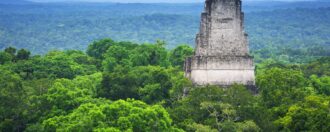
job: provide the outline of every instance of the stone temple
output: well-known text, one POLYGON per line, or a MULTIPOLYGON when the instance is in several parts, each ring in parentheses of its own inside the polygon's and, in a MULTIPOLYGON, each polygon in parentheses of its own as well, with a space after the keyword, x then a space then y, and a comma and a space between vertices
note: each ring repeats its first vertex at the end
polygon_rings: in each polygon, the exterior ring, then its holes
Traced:
POLYGON ((185 63, 185 75, 196 85, 217 85, 225 87, 235 84, 242 84, 255 89, 255 67, 253 61, 253 57, 249 56, 249 51, 247 37, 248 36, 244 31, 244 14, 242 11, 242 4, 241 0, 206 0, 204 12, 201 15, 200 31, 196 37, 196 46, 194 56, 187 59, 185 63))

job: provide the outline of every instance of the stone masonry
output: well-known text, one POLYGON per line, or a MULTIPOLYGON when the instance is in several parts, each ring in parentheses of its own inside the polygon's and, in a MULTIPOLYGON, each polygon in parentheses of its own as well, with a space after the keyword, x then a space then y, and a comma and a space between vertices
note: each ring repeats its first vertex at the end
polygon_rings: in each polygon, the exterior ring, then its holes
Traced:
POLYGON ((196 85, 210 85, 229 86, 236 83, 245 85, 251 87, 255 87, 255 67, 253 61, 253 57, 249 56, 249 51, 247 37, 248 36, 244 31, 244 14, 242 11, 242 4, 241 0, 206 0, 205 5, 205 9, 201 16, 200 32, 196 35, 196 47, 194 56, 187 59, 185 63, 185 75, 196 85))

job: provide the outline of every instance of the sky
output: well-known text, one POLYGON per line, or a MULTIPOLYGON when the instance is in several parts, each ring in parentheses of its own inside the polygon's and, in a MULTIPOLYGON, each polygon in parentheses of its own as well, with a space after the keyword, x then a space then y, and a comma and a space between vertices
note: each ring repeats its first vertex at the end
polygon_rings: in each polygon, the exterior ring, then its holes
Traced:
MULTIPOLYGON (((66 2, 70 1, 79 2, 81 1, 86 2, 112 2, 129 3, 200 3, 206 1, 204 0, 31 0, 29 1, 44 2, 66 2)), ((276 1, 314 1, 312 0, 273 0, 276 1)), ((242 0, 245 1, 270 1, 268 0, 242 0)))

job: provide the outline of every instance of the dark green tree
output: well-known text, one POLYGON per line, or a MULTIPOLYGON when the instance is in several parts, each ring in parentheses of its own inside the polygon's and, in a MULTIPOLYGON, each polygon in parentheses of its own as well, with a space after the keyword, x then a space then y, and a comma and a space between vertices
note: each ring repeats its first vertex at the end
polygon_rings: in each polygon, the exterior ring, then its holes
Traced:
POLYGON ((110 46, 114 45, 116 42, 111 39, 101 39, 103 40, 96 41, 89 45, 87 50, 87 54, 90 56, 100 60, 104 59, 104 58, 103 54, 106 53, 106 52, 110 46))
POLYGON ((4 51, 10 54, 10 55, 15 56, 16 54, 16 48, 13 47, 9 47, 4 50, 4 51))
POLYGON ((164 43, 161 43, 161 41, 157 41, 159 42, 155 44, 144 44, 140 46, 133 50, 131 55, 130 56, 133 66, 146 66, 151 65, 156 66, 156 65, 160 66, 165 67, 169 66, 170 64, 168 56, 168 52, 166 50, 164 46, 164 43))
POLYGON ((25 101, 26 96, 20 76, 10 71, 6 70, 0 68, 0 99, 0 131, 22 131, 25 127, 24 120, 24 112, 26 104, 25 105, 26 99, 25 101))
POLYGON ((31 54, 30 51, 24 49, 20 49, 17 53, 16 58, 16 60, 25 60, 29 59, 31 54))
POLYGON ((320 77, 324 75, 329 76, 330 76, 330 70, 327 69, 330 69, 330 57, 322 57, 322 58, 315 60, 307 64, 302 66, 303 70, 304 73, 306 77, 310 77, 312 75, 316 75, 320 77))
POLYGON ((184 63, 187 58, 193 55, 193 48, 189 47, 191 46, 185 45, 181 45, 177 47, 170 52, 170 59, 169 59, 171 62, 173 66, 178 66, 182 69, 183 69, 184 63))
POLYGON ((117 67, 113 72, 104 74, 103 77, 101 90, 99 92, 100 97, 105 97, 114 100, 130 98, 140 99, 148 103, 155 103, 161 101, 165 99, 169 99, 170 95, 170 91, 173 85, 172 85, 170 76, 169 71, 164 68, 157 66, 143 66, 139 67, 135 67, 131 70, 127 70, 126 68, 121 67, 117 67))
POLYGON ((111 46, 108 50, 104 55, 104 59, 105 58, 102 64, 104 69, 104 71, 108 72, 112 72, 117 65, 118 65, 129 68, 132 65, 130 61, 129 60, 129 50, 122 46, 111 46))

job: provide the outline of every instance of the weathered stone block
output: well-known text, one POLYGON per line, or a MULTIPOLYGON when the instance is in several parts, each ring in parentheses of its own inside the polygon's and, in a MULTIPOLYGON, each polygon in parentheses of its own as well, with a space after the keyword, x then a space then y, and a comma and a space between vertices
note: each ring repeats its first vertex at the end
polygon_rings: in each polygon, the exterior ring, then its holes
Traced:
POLYGON ((249 56, 247 35, 244 31, 243 23, 244 21, 244 14, 241 8, 241 0, 206 0, 205 5, 205 9, 201 16, 200 32, 196 35, 196 44, 195 55, 192 57, 187 59, 185 63, 185 69, 186 77, 190 78, 195 85, 214 85, 229 86, 233 84, 243 84, 252 87, 255 85, 255 67, 253 63, 253 57, 249 56))

